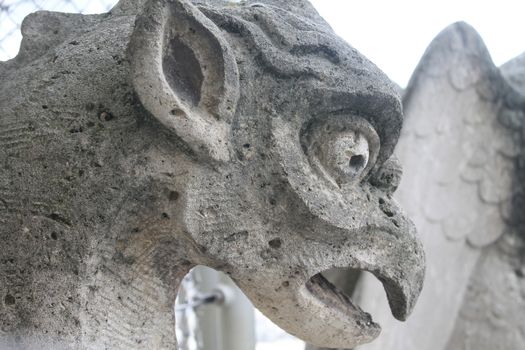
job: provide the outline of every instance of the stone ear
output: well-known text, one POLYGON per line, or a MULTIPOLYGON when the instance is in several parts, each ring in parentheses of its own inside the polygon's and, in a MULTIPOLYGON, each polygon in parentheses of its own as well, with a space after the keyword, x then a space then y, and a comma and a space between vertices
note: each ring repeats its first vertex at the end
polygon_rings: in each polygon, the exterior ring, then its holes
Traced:
POLYGON ((184 141, 197 155, 220 161, 227 161, 229 157, 229 141, 230 127, 239 96, 239 75, 234 55, 217 26, 189 1, 183 0, 151 0, 146 2, 136 21, 129 48, 132 65, 132 78, 135 89, 144 107, 159 121, 184 141))

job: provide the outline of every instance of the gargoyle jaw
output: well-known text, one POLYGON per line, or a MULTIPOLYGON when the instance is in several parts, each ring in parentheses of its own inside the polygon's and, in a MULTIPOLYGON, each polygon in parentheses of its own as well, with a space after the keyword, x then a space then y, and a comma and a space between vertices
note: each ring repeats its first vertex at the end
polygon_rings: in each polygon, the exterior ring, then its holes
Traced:
POLYGON ((413 309, 422 287, 424 275, 424 254, 421 244, 415 235, 415 228, 407 221, 399 224, 404 228, 397 233, 379 229, 370 229, 351 234, 352 238, 334 249, 326 246, 320 242, 315 243, 311 241, 301 248, 299 241, 295 242, 293 251, 304 265, 306 276, 294 269, 287 272, 270 269, 263 272, 264 280, 251 275, 249 283, 239 281, 239 285, 257 307, 273 321, 288 332, 315 346, 333 348, 351 348, 373 341, 380 333, 381 329, 379 325, 373 322, 372 317, 353 303, 350 297, 323 277, 323 271, 336 267, 371 272, 381 281, 385 289, 392 313, 398 320, 405 320, 413 309), (331 251, 329 255, 315 253, 331 251))
MULTIPOLYGON (((309 279, 301 290, 302 297, 306 299, 310 299, 312 303, 317 304, 323 309, 330 309, 335 313, 346 316, 350 322, 349 323, 354 325, 354 330, 347 329, 349 334, 355 332, 354 340, 360 344, 366 343, 372 341, 380 334, 381 330, 380 325, 374 322, 371 315, 363 310, 351 300, 351 296, 344 292, 342 287, 339 287, 339 284, 330 282, 322 273, 318 273, 309 279)), ((395 281, 387 276, 382 276, 380 272, 375 272, 378 279, 382 282, 385 289, 393 316, 397 319, 403 321, 408 317, 419 294, 410 293, 411 288, 402 288, 408 281, 395 281)), ((359 344, 351 345, 347 342, 344 347, 349 348, 359 344)), ((326 346, 326 343, 317 345, 326 346)))
MULTIPOLYGON (((309 294, 328 307, 339 310, 355 318, 357 324, 364 325, 372 329, 380 330, 380 325, 374 323, 370 314, 364 311, 357 305, 353 301, 351 297, 339 283, 329 281, 323 273, 317 273, 306 282, 305 287, 309 294)), ((397 319, 403 321, 407 318, 411 310, 407 308, 407 304, 412 306, 413 302, 407 300, 414 296, 408 294, 393 281, 386 278, 377 277, 382 282, 389 300, 393 316, 397 319)))
POLYGON ((355 319, 356 324, 368 329, 371 335, 378 336, 381 329, 380 326, 372 321, 372 317, 358 306, 354 304, 350 297, 340 289, 326 279, 322 273, 318 273, 308 280, 308 281, 305 285, 307 291, 316 299, 323 304, 330 308, 339 310, 343 313, 350 315, 355 319))

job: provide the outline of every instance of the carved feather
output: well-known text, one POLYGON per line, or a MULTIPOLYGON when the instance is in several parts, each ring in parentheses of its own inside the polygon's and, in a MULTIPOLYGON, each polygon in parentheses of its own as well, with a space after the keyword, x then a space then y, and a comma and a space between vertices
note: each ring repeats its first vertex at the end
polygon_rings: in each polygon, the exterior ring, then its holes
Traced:
POLYGON ((404 101, 407 119, 402 139, 398 147, 398 154, 408 170, 404 178, 405 188, 400 191, 399 197, 410 209, 412 216, 440 226, 443 234, 451 240, 466 240, 475 247, 483 247, 496 241, 504 231, 506 214, 511 196, 515 159, 521 152, 510 130, 501 124, 498 117, 504 109, 501 93, 505 83, 499 71, 494 65, 482 40, 476 32, 466 24, 458 23, 445 30, 429 47, 415 72, 407 90, 404 101), (420 197, 409 198, 415 194, 420 197))
POLYGON ((495 242, 524 216, 517 214, 517 198, 522 198, 522 182, 517 175, 523 152, 524 98, 511 86, 513 81, 518 84, 520 77, 509 77, 494 65, 482 40, 473 28, 464 23, 456 23, 443 31, 430 45, 413 75, 404 97, 405 119, 404 128, 396 151, 404 169, 403 179, 396 196, 415 223, 422 238, 427 255, 427 270, 425 284, 416 309, 406 324, 397 323, 385 312, 386 304, 377 282, 370 278, 365 278, 359 282, 355 298, 382 326, 383 332, 377 341, 359 349, 421 350, 445 350, 456 328, 455 320, 460 318, 472 275, 476 275, 476 267, 483 249, 495 242))

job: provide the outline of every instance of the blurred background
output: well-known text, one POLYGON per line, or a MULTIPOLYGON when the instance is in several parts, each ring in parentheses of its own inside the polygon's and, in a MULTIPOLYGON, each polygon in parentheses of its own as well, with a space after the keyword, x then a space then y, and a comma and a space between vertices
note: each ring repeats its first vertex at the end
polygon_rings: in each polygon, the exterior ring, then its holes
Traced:
MULTIPOLYGON (((523 52, 525 46, 521 39, 525 31, 524 11, 525 1, 500 0, 496 1, 454 1, 450 0, 432 1, 387 1, 311 0, 319 12, 332 26, 336 32, 375 63, 402 87, 406 86, 414 69, 429 43, 446 26, 457 21, 465 21, 474 26, 484 39, 495 63, 499 66, 523 52)), ((304 343, 285 333, 258 312, 226 276, 204 267, 199 267, 187 276, 180 291, 175 310, 177 318, 177 334, 182 350, 246 350, 252 348, 259 350, 304 350, 304 343)), ((115 4, 117 0, 0 0, 0 62, 15 57, 21 41, 20 26, 24 17, 31 12, 42 10, 91 14, 106 12, 115 4)))

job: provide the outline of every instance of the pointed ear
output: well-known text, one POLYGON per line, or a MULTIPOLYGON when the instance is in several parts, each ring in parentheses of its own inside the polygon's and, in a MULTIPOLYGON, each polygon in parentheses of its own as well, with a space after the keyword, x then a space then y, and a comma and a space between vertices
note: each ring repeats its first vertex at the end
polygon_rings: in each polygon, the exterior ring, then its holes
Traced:
POLYGON ((199 156, 225 162, 229 159, 229 141, 230 127, 239 96, 239 77, 235 58, 231 49, 214 23, 201 13, 196 7, 186 0, 151 0, 146 2, 141 13, 137 18, 129 47, 132 65, 132 78, 135 89, 144 107, 159 121, 184 141, 199 156))

